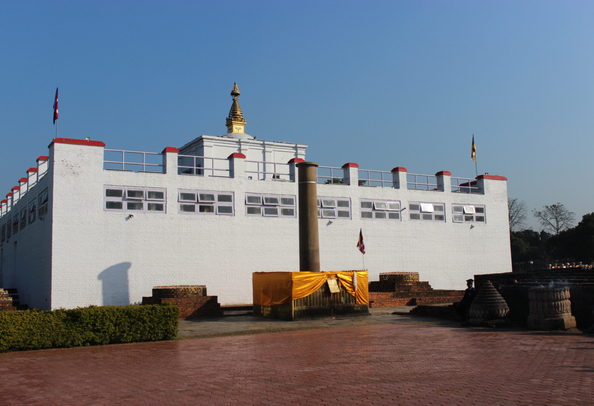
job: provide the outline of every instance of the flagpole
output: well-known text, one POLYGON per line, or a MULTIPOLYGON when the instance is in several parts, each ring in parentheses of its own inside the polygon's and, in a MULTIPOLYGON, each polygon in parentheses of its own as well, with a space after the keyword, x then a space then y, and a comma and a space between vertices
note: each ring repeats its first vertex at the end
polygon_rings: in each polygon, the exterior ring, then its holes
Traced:
POLYGON ((56 134, 55 138, 59 137, 58 136, 58 122, 56 119, 56 134))

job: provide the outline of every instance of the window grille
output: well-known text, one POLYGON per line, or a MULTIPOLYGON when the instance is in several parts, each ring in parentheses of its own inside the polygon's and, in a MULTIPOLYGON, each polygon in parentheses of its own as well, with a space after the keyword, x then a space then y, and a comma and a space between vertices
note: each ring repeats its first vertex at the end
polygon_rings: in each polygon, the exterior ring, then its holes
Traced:
POLYGON ((166 207, 165 201, 166 191, 165 189, 131 187, 119 186, 104 186, 104 210, 112 212, 127 212, 132 213, 137 212, 160 213, 165 213, 166 207))
POLYGON ((318 218, 337 219, 352 219, 351 202, 349 198, 320 197, 318 200, 318 218))
POLYGON ((189 214, 218 215, 234 215, 234 196, 233 192, 208 191, 192 190, 180 190, 178 193, 178 207, 180 213, 189 214))
POLYGON ((444 212, 445 204, 443 203, 413 202, 410 202, 408 207, 409 211, 409 216, 410 220, 434 221, 438 221, 445 222, 445 210, 444 212))
POLYGON ((251 216, 278 217, 296 217, 296 197, 289 195, 269 195, 247 194, 245 197, 246 215, 251 216))
POLYGON ((401 206, 400 201, 374 200, 361 200, 360 203, 361 218, 364 219, 393 220, 401 220, 400 212, 401 206))
POLYGON ((452 204, 452 216, 453 222, 458 223, 469 222, 473 222, 486 223, 486 215, 485 206, 479 205, 452 204))

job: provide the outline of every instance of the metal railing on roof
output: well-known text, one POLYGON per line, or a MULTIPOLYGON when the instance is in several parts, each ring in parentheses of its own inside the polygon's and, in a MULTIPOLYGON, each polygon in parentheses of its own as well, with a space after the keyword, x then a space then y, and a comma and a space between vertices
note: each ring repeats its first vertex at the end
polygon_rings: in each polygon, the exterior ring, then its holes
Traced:
POLYGON ((429 191, 434 190, 438 190, 437 177, 433 175, 425 175, 421 174, 407 173, 407 188, 411 190, 425 190, 429 191))
POLYGON ((104 149, 104 169, 109 170, 114 170, 138 172, 147 172, 162 173, 164 172, 163 155, 159 153, 108 149, 104 149))
POLYGON ((344 175, 344 170, 341 168, 326 166, 318 166, 317 171, 317 175, 316 179, 317 183, 324 184, 345 184, 344 175))
POLYGON ((230 177, 229 161, 227 159, 188 155, 178 155, 178 174, 186 175, 230 177))
POLYGON ((245 160, 245 173, 248 174, 249 179, 264 180, 278 180, 291 181, 290 164, 284 163, 279 163, 260 161, 253 161, 245 160))

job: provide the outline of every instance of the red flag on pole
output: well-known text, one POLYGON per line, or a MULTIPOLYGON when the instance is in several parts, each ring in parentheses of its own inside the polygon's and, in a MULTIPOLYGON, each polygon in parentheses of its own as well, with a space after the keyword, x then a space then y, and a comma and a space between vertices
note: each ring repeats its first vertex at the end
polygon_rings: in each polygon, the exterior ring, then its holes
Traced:
POLYGON ((473 134, 472 140, 471 155, 471 159, 476 162, 476 146, 474 140, 474 136, 473 134))
POLYGON ((55 97, 55 101, 53 106, 54 110, 53 115, 53 124, 55 124, 55 123, 58 118, 58 89, 57 87, 55 97))
POLYGON ((360 253, 365 254, 365 247, 362 233, 362 229, 360 229, 359 240, 358 238, 357 248, 362 252, 360 253))

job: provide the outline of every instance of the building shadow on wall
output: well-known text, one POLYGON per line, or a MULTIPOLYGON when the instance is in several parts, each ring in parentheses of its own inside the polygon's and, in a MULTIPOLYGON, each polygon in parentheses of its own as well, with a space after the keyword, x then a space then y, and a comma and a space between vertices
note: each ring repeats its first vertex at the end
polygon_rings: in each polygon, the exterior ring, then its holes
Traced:
POLYGON ((102 295, 103 305, 129 305, 130 303, 129 285, 128 272, 131 267, 131 262, 122 262, 106 269, 98 275, 98 280, 102 281, 102 295))

